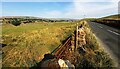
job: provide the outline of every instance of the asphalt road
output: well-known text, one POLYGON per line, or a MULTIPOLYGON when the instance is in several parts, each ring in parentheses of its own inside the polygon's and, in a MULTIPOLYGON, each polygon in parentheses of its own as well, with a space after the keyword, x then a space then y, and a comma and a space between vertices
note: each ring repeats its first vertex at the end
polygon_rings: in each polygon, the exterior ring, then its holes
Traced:
POLYGON ((101 24, 93 22, 89 22, 89 24, 93 32, 93 34, 94 32, 97 37, 98 38, 102 41, 103 45, 104 43, 106 47, 107 45, 107 47, 111 52, 114 56, 115 57, 118 59, 119 64, 117 65, 120 65, 120 51, 119 53, 120 49, 120 39, 119 41, 120 35, 120 30, 118 30, 114 28, 101 24))

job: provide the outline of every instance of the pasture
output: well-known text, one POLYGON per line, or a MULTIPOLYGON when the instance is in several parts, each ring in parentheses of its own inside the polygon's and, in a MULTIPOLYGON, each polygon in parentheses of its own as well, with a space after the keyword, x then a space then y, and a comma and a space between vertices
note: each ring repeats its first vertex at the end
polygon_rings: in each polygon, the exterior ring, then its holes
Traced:
POLYGON ((62 44, 62 42, 74 32, 76 24, 74 23, 63 22, 59 23, 57 22, 55 23, 34 23, 22 24, 19 26, 15 26, 11 24, 4 24, 2 27, 2 38, 3 40, 1 41, 4 46, 2 49, 3 51, 3 57, 2 55, 3 63, 3 67, 21 67, 30 67, 34 65, 40 61, 44 56, 44 54, 52 52, 55 48, 62 44))

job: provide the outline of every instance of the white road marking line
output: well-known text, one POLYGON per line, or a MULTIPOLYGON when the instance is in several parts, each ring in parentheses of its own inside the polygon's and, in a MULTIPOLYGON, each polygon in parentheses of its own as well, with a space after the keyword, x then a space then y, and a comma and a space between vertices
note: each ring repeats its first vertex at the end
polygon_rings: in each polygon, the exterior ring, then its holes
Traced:
POLYGON ((110 30, 106 30, 113 33, 117 35, 120 35, 120 34, 110 30))
POLYGON ((98 27, 102 28, 104 27, 100 26, 98 27))

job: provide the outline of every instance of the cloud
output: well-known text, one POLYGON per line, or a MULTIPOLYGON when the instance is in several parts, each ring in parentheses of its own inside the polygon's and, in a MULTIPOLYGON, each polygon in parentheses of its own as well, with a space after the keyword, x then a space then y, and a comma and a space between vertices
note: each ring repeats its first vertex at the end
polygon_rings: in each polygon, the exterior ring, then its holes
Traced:
POLYGON ((54 10, 52 11, 47 11, 42 14, 37 15, 35 16, 46 18, 57 18, 55 17, 61 18, 63 16, 60 16, 64 14, 60 11, 54 10))
MULTIPOLYGON (((104 16, 118 13, 118 0, 39 0, 41 2, 43 1, 44 2, 48 2, 46 1, 51 2, 58 2, 59 4, 59 1, 64 2, 71 2, 69 9, 67 6, 66 11, 56 10, 55 9, 51 11, 45 11, 44 13, 40 13, 40 14, 34 16, 45 17, 46 19, 46 17, 50 18, 48 17, 53 18, 83 18, 85 14, 86 17, 100 17, 104 16)), ((35 1, 31 0, 6 0, 8 1, 24 1, 22 2, 27 1, 32 1, 34 2, 39 1, 37 0, 33 0, 35 1)), ((5 1, 5 0, 1 0, 4 1, 5 1)))
POLYGON ((72 2, 74 0, 0 0, 3 2, 72 2))
POLYGON ((72 6, 66 9, 68 10, 66 11, 55 10, 51 11, 46 11, 43 15, 39 15, 43 17, 49 17, 54 18, 58 17, 56 18, 78 18, 76 19, 84 18, 84 16, 89 17, 101 17, 114 14, 117 14, 118 10, 118 3, 114 2, 74 2, 71 4, 72 6))
POLYGON ((0 1, 0 16, 2 16, 2 3, 0 1))
POLYGON ((72 0, 75 2, 120 2, 117 0, 72 0))
POLYGON ((74 8, 70 10, 72 10, 73 11, 68 11, 68 13, 66 13, 67 18, 68 17, 77 18, 83 18, 85 14, 86 17, 100 17, 108 15, 117 14, 118 12, 118 3, 116 2, 74 2, 73 4, 74 8))
POLYGON ((118 2, 118 0, 0 0, 3 2, 118 2))

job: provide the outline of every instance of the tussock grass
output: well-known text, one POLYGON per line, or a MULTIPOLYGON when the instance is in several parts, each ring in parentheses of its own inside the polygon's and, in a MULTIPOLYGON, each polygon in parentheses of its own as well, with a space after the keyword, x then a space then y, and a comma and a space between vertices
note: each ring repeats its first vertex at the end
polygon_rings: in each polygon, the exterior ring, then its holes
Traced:
POLYGON ((79 69, 81 68, 82 69, 93 69, 102 68, 113 69, 115 66, 113 60, 111 58, 101 47, 94 34, 94 32, 93 34, 88 24, 86 23, 82 25, 84 25, 85 26, 86 38, 85 37, 87 44, 82 47, 86 50, 84 51, 86 51, 84 55, 79 54, 81 55, 80 56, 78 60, 80 60, 77 66, 75 67, 79 69))
POLYGON ((77 66, 76 64, 76 68, 86 69, 91 68, 91 69, 95 69, 98 67, 106 67, 110 69, 114 65, 112 60, 107 53, 105 53, 103 49, 100 49, 100 46, 90 28, 89 29, 89 25, 87 23, 79 22, 80 21, 73 23, 63 23, 65 22, 57 23, 37 23, 21 24, 20 26, 16 26, 18 27, 12 25, 6 24, 2 26, 2 34, 3 41, 2 39, 2 44, 4 44, 8 45, 2 48, 3 52, 3 67, 31 67, 35 65, 37 65, 35 64, 41 61, 41 60, 44 56, 44 54, 52 52, 55 49, 60 45, 61 45, 64 40, 66 40, 67 37, 71 36, 75 29, 76 23, 81 24, 83 24, 85 27, 86 35, 86 39, 87 43, 84 47, 84 48, 86 51, 87 52, 83 55, 76 55, 79 56, 77 66))
POLYGON ((8 45, 2 48, 3 52, 3 58, 2 56, 3 60, 3 67, 29 67, 33 66, 37 63, 41 61, 41 60, 44 56, 44 54, 49 53, 51 52, 61 44, 62 44, 63 39, 64 40, 72 34, 75 29, 75 23, 67 23, 61 22, 63 23, 36 23, 22 24, 19 26, 15 26, 7 24, 2 26, 2 32, 3 36, 2 34, 3 41, 2 39, 2 44, 4 44, 8 45))

